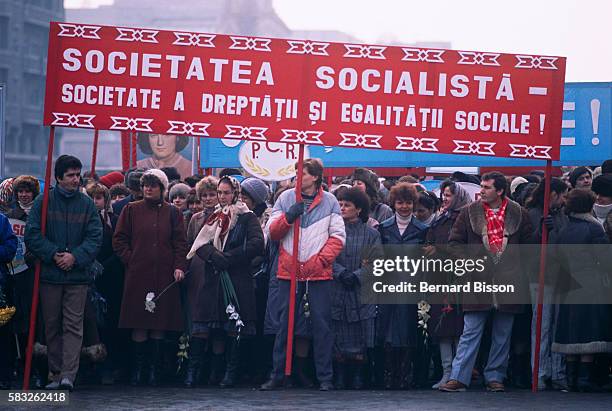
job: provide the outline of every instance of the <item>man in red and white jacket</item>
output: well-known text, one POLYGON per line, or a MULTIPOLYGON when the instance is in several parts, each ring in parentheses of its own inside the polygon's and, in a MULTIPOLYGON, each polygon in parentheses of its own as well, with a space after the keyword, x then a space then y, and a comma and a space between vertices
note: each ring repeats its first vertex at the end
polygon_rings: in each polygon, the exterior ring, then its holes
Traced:
POLYGON ((339 205, 335 197, 321 188, 323 173, 323 165, 319 159, 308 159, 304 161, 302 183, 302 202, 297 202, 295 189, 288 190, 281 194, 274 206, 268 225, 270 238, 274 241, 280 241, 280 246, 277 276, 279 280, 280 329, 276 336, 273 357, 273 368, 270 380, 261 386, 261 390, 270 390, 280 387, 284 373, 289 309, 290 278, 294 271, 297 276, 296 313, 295 328, 296 342, 295 373, 304 385, 310 385, 302 371, 308 353, 309 339, 313 340, 315 367, 321 390, 326 391, 332 389, 332 348, 333 337, 331 329, 332 271, 333 262, 343 249, 346 236, 339 205), (301 216, 298 260, 299 270, 295 270, 292 263, 293 241, 293 222, 301 216))

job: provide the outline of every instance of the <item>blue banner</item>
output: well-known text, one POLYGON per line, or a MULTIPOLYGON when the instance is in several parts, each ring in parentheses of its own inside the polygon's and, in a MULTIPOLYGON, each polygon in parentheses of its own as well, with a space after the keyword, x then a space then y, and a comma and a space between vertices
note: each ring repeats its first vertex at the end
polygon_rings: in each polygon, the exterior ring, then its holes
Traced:
MULTIPOLYGON (((566 83, 565 87, 560 161, 555 161, 553 165, 600 165, 604 160, 612 158, 612 83, 566 83)), ((311 157, 320 158, 326 167, 430 167, 439 166, 443 167, 464 166, 476 167, 481 166, 544 166, 546 161, 508 158, 492 158, 483 156, 438 154, 382 150, 356 149, 333 147, 309 146, 311 157)), ((201 144, 201 167, 239 167, 238 153, 240 146, 230 147, 224 145, 221 139, 204 138, 201 144)))

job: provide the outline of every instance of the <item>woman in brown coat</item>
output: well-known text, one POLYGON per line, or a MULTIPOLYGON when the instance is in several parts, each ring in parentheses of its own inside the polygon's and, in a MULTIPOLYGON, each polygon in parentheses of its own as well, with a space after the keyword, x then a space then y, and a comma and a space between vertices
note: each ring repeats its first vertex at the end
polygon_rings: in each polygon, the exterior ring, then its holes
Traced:
MULTIPOLYGON (((450 180, 444 180, 440 186, 440 195, 442 202, 441 214, 434 220, 427 234, 425 252, 429 257, 445 259, 445 248, 448 243, 450 233, 453 225, 463 207, 471 202, 470 195, 458 184, 450 180)), ((443 371, 443 375, 440 381, 432 386, 433 389, 438 389, 440 385, 445 384, 449 379, 452 367, 453 353, 458 343, 459 338, 463 330, 463 314, 458 311, 459 307, 455 301, 448 301, 446 305, 434 304, 431 307, 430 329, 432 329, 431 335, 439 342, 440 352, 443 371)), ((444 273, 439 274, 445 277, 441 277, 442 283, 451 283, 444 273)))
POLYGON ((172 287, 156 301, 156 306, 153 312, 145 310, 145 298, 150 291, 158 297, 164 288, 174 281, 181 281, 184 277, 187 247, 184 227, 180 213, 176 208, 163 201, 168 184, 167 176, 160 170, 151 168, 142 175, 141 182, 144 196, 143 200, 129 203, 122 211, 113 240, 113 247, 126 267, 124 290, 119 323, 119 328, 131 328, 135 363, 132 372, 132 384, 137 385, 143 382, 143 372, 146 348, 150 347, 152 359, 148 379, 149 385, 157 385, 162 352, 162 343, 165 331, 181 331, 183 327, 179 287, 172 287))
POLYGON ((221 383, 221 387, 232 387, 236 381, 239 355, 239 346, 237 336, 255 335, 256 306, 253 274, 256 270, 252 266, 252 260, 264 254, 264 239, 262 229, 256 216, 239 198, 241 185, 232 177, 227 176, 220 179, 218 186, 219 207, 206 221, 194 242, 187 256, 191 261, 190 269, 191 275, 204 275, 204 286, 198 296, 198 300, 191 303, 197 305, 192 328, 193 334, 207 338, 212 342, 213 360, 211 382, 218 382, 223 362, 223 355, 227 358, 225 375, 221 383), (227 285, 222 278, 228 279, 235 291, 237 301, 228 301, 224 296, 224 290, 227 285), (230 317, 229 304, 234 306, 240 318, 230 317), (228 274, 226 278, 224 272, 228 274))

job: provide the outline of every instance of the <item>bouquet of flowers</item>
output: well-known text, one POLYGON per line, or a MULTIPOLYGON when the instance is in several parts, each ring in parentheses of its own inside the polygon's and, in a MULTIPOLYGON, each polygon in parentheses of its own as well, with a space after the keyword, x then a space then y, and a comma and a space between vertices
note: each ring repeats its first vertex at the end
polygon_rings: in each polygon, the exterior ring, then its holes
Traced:
POLYGON ((237 338, 239 341, 241 328, 244 327, 244 324, 240 317, 239 310, 238 298, 234 288, 233 284, 229 275, 227 271, 222 271, 220 274, 220 278, 223 291, 224 301, 225 306, 226 304, 226 314, 228 314, 230 321, 235 321, 235 325, 237 333, 237 338))
POLYGON ((419 301, 417 306, 418 322, 418 327, 421 328, 424 337, 425 343, 429 337, 428 330, 428 321, 430 318, 429 312, 431 307, 429 303, 424 300, 419 301))

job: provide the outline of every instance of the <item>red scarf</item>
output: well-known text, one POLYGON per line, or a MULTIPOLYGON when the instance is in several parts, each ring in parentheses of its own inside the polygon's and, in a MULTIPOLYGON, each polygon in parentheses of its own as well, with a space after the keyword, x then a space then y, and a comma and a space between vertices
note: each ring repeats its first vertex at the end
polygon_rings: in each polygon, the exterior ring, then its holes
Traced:
POLYGON ((502 249, 504 233, 505 217, 505 212, 508 201, 505 197, 497 213, 493 211, 487 203, 483 203, 483 205, 487 222, 487 232, 490 250, 495 253, 499 253, 502 249))

